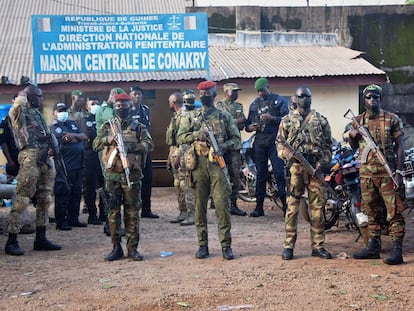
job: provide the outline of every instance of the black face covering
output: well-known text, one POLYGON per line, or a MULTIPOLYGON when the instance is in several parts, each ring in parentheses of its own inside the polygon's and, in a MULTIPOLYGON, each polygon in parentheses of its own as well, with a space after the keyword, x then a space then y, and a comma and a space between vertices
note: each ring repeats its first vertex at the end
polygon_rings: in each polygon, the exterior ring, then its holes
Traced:
POLYGON ((169 108, 170 112, 175 112, 175 111, 174 107, 171 107, 169 108))
POLYGON ((232 92, 231 96, 230 97, 231 102, 232 101, 236 101, 238 98, 238 93, 236 92, 232 92))
POLYGON ((129 116, 130 112, 130 108, 128 107, 129 108, 124 108, 114 109, 116 116, 122 119, 127 119, 129 116))
POLYGON ((195 106, 194 104, 186 104, 185 106, 186 110, 190 111, 194 110, 195 106))
POLYGON ((210 95, 211 96, 204 95, 202 96, 200 96, 200 100, 203 105, 206 106, 211 107, 213 105, 214 101, 214 96, 210 95))

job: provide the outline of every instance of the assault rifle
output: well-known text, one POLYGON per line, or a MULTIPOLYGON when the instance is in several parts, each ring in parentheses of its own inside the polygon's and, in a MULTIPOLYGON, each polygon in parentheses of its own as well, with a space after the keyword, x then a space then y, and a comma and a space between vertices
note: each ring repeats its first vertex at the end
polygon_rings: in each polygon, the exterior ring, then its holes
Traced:
MULTIPOLYGON (((60 151, 59 144, 55 135, 51 132, 39 110, 34 109, 38 115, 42 125, 43 129, 42 133, 46 138, 48 142, 49 147, 52 152, 55 165, 55 169, 59 174, 62 178, 67 189, 70 193, 71 186, 68 180, 68 175, 65 163, 60 151)), ((48 156, 48 152, 46 152, 42 157, 41 162, 45 163, 48 156)))
POLYGON ((307 159, 303 156, 303 154, 294 149, 286 140, 283 136, 279 135, 276 139, 283 144, 289 151, 293 153, 293 157, 297 160, 304 166, 305 170, 313 176, 314 176, 320 181, 323 186, 327 188, 327 189, 335 199, 339 199, 338 195, 335 191, 325 180, 322 173, 311 165, 307 159))
POLYGON ((68 191, 72 190, 68 180, 68 175, 65 163, 60 151, 59 145, 56 136, 52 133, 47 133, 46 136, 48 139, 50 147, 52 151, 56 170, 62 178, 67 189, 68 191))
POLYGON ((108 121, 110 125, 112 132, 115 137, 115 141, 117 145, 117 147, 111 155, 108 161, 107 168, 111 168, 112 167, 113 161, 117 153, 119 153, 119 156, 121 160, 123 169, 125 174, 128 187, 131 188, 132 184, 130 180, 130 172, 127 154, 127 150, 121 133, 121 126, 118 119, 117 118, 113 118, 108 121))
POLYGON ((385 156, 375 142, 367 128, 359 123, 351 109, 348 109, 344 116, 344 117, 350 119, 346 116, 350 113, 353 116, 350 118, 357 127, 358 132, 360 133, 366 144, 363 151, 361 155, 361 163, 365 164, 367 162, 368 154, 372 151, 374 152, 380 162, 384 167, 387 173, 392 180, 394 185, 394 190, 397 191, 399 187, 399 185, 394 176, 391 169, 386 160, 385 156))
POLYGON ((202 116, 202 120, 204 123, 206 127, 209 137, 209 141, 213 150, 213 154, 212 154, 218 165, 222 170, 223 171, 226 178, 228 184, 231 186, 231 183, 227 167, 220 147, 219 146, 213 132, 207 122, 203 114, 202 116))

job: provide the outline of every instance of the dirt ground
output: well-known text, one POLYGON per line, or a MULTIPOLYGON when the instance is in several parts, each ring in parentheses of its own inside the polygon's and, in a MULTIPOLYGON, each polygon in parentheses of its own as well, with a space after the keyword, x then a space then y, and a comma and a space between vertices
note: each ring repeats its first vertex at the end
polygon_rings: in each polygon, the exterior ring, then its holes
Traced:
MULTIPOLYGON (((109 263, 102 259, 111 249, 110 239, 103 234, 103 227, 90 225, 86 228, 75 228, 69 232, 57 231, 54 224, 49 224, 47 234, 49 239, 63 245, 62 251, 48 252, 33 251, 34 234, 19 235, 20 246, 26 251, 25 255, 19 257, 5 256, 4 250, 7 234, 0 235, 0 310, 153 310, 383 310, 414 310, 413 290, 414 286, 414 245, 413 214, 406 215, 407 231, 404 247, 404 265, 388 266, 380 260, 360 260, 336 258, 339 253, 344 252, 349 256, 364 245, 362 241, 355 242, 355 236, 344 227, 344 220, 327 233, 325 247, 336 257, 331 260, 324 260, 310 256, 309 226, 302 218, 300 222, 299 237, 295 250, 295 259, 291 261, 282 261, 280 256, 284 234, 282 212, 272 208, 272 203, 267 201, 266 216, 257 218, 232 216, 233 251, 236 259, 228 262, 222 259, 221 250, 217 237, 217 224, 214 210, 209 209, 209 247, 211 256, 203 260, 195 259, 194 255, 198 247, 194 226, 184 227, 168 222, 177 215, 175 194, 172 188, 154 188, 152 210, 160 215, 160 219, 142 219, 140 251, 144 256, 144 262, 133 262, 125 259, 109 263), (173 255, 169 257, 160 257, 160 251, 172 251, 173 255)), ((382 258, 391 250, 390 238, 384 235, 382 258)), ((240 202, 240 207, 248 211, 254 210, 255 204, 240 202)), ((0 217, 3 223, 7 210, 0 207, 0 217)), ((82 214, 81 220, 86 221, 88 215, 82 214)))

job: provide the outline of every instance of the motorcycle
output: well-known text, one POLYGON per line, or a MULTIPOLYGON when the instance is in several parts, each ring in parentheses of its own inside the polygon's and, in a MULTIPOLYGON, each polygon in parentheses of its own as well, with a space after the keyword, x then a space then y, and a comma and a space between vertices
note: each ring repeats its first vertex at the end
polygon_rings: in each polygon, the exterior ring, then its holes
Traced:
MULTIPOLYGON (((332 195, 329 191, 327 192, 328 198, 323 211, 325 220, 324 225, 325 230, 330 230, 333 226, 338 224, 341 215, 345 215, 346 221, 345 226, 349 231, 358 233, 356 241, 362 236, 365 242, 367 238, 362 229, 368 225, 368 221, 367 216, 360 211, 361 203, 361 195, 359 173, 359 167, 358 154, 349 147, 337 143, 334 147, 332 160, 329 166, 324 170, 325 180, 328 186, 335 190, 336 196, 332 195)), ((300 205, 300 210, 301 214, 306 221, 310 223, 310 218, 308 208, 306 195, 300 205)))
MULTIPOLYGON (((254 134, 242 142, 242 147, 240 151, 242 163, 240 170, 240 178, 242 187, 239 192, 239 198, 246 202, 256 202, 255 190, 256 192, 256 180, 257 172, 254 160, 254 152, 253 145, 255 134, 254 134)), ((278 193, 276 180, 274 176, 271 162, 269 159, 268 164, 268 176, 266 186, 266 197, 275 203, 278 208, 283 209, 283 205, 278 193)))

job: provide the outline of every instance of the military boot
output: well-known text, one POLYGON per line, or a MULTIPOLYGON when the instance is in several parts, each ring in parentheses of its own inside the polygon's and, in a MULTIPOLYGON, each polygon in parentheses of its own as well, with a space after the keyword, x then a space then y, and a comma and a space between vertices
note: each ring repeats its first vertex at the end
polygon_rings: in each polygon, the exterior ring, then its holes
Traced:
POLYGON ((143 256, 135 249, 128 249, 128 258, 129 258, 133 261, 141 261, 143 260, 143 256))
POLYGON ((263 205, 261 204, 257 204, 256 208, 255 209, 255 210, 250 213, 250 217, 257 217, 264 216, 264 212, 263 205))
POLYGON ((353 254, 354 259, 379 259, 380 257, 381 245, 381 241, 379 237, 375 237, 370 239, 369 239, 367 248, 353 254))
POLYGON ((187 216, 187 212, 185 211, 180 211, 180 214, 175 218, 170 221, 170 223, 180 223, 185 220, 187 216))
POLYGON ((122 247, 120 243, 116 243, 118 244, 115 244, 112 251, 107 255, 106 255, 104 259, 107 261, 111 261, 118 260, 123 258, 124 254, 122 247))
POLYGON ((186 218, 180 223, 180 226, 185 226, 194 225, 195 223, 194 215, 194 211, 189 211, 187 214, 186 218))
POLYGON ((240 216, 246 216, 247 214, 246 212, 240 209, 237 205, 237 204, 236 200, 232 200, 231 203, 230 210, 230 214, 240 216))
POLYGON ((17 240, 17 234, 9 233, 9 236, 5 246, 5 253, 11 255, 17 256, 24 255, 24 252, 20 247, 17 240))
POLYGON ((44 226, 40 226, 36 227, 36 236, 34 241, 34 245, 33 249, 36 250, 60 250, 62 247, 60 245, 50 242, 46 237, 46 227, 44 226))
POLYGON ((206 245, 201 245, 195 256, 198 259, 204 259, 208 257, 209 257, 209 253, 208 246, 206 245))
POLYGON ((401 264, 403 263, 402 250, 402 241, 394 241, 393 244, 393 249, 388 257, 384 258, 383 262, 390 265, 396 265, 401 264))

